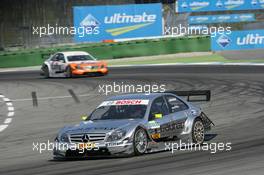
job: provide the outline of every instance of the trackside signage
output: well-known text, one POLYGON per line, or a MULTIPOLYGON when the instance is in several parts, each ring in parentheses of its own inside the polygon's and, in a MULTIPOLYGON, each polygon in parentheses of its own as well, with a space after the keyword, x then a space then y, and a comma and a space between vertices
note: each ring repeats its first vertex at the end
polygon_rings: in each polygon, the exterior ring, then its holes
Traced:
POLYGON ((193 12, 212 11, 222 11, 241 10, 249 10, 264 9, 264 0, 178 0, 178 10, 179 13, 189 12, 193 12))
POLYGON ((232 33, 230 34, 219 34, 215 37, 211 37, 211 48, 213 51, 230 50, 236 50, 255 49, 263 49, 264 47, 264 30, 252 30, 250 31, 232 31, 232 33))
POLYGON ((154 4, 143 4, 104 6, 79 6, 73 8, 74 16, 74 27, 79 29, 84 27, 85 31, 85 35, 78 33, 74 36, 75 42, 99 42, 105 40, 142 37, 157 36, 162 36, 162 7, 160 3, 156 3, 154 4))
POLYGON ((212 15, 194 16, 189 16, 188 19, 189 24, 203 24, 220 23, 228 23, 245 22, 251 22, 256 20, 255 17, 255 15, 250 13, 251 14, 230 14, 216 15, 212 15))

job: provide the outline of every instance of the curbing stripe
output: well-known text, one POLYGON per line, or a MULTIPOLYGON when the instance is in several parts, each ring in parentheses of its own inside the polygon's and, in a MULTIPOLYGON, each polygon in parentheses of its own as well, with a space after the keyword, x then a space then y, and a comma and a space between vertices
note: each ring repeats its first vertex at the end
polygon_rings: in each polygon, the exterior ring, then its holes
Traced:
POLYGON ((0 125, 0 132, 4 131, 8 126, 7 124, 3 124, 5 125, 0 125))
POLYGON ((1 97, 3 101, 6 105, 8 111, 7 116, 8 118, 5 119, 3 124, 1 125, 0 126, 0 132, 4 131, 9 125, 12 121, 12 118, 10 117, 13 117, 15 113, 14 112, 14 108, 12 103, 9 98, 4 97, 6 96, 0 94, 0 99, 1 97))
POLYGON ((13 118, 6 118, 4 122, 4 124, 8 124, 11 123, 12 119, 13 118))
POLYGON ((13 117, 15 113, 13 112, 8 112, 8 116, 7 114, 8 117, 13 117))

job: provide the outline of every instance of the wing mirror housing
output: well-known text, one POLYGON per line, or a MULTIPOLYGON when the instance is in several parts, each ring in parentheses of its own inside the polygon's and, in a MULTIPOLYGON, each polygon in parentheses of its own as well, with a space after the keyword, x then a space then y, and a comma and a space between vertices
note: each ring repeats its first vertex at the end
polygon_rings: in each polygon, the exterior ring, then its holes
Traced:
POLYGON ((59 60, 60 63, 65 63, 65 61, 63 60, 59 60))
POLYGON ((86 121, 89 117, 86 115, 82 115, 81 118, 82 121, 86 121))
POLYGON ((164 116, 160 113, 156 113, 158 114, 154 114, 155 118, 155 119, 159 119, 163 117, 164 116))

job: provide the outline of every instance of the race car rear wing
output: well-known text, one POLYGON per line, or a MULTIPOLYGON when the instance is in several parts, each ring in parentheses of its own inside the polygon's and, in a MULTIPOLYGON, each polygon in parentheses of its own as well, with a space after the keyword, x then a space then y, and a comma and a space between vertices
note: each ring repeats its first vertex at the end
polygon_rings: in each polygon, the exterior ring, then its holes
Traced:
POLYGON ((210 101, 211 97, 211 91, 209 90, 198 90, 188 91, 184 91, 168 90, 170 91, 165 91, 165 93, 170 93, 174 94, 178 96, 185 96, 187 97, 187 101, 193 102, 202 101, 210 101))

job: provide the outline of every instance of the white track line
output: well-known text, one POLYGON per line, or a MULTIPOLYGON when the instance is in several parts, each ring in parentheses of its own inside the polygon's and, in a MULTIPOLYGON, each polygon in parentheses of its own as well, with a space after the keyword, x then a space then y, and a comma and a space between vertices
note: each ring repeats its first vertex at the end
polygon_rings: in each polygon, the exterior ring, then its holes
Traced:
POLYGON ((8 112, 8 116, 7 114, 8 117, 13 117, 15 113, 13 112, 8 112))
POLYGON ((12 122, 12 118, 10 117, 13 117, 15 113, 14 112, 15 108, 14 110, 13 104, 10 99, 5 97, 4 95, 0 95, 0 98, 2 98, 3 102, 6 104, 8 112, 7 115, 8 119, 7 117, 4 121, 4 124, 0 125, 0 132, 4 131, 9 125, 12 122))
MULTIPOLYGON (((40 100, 48 100, 57 99, 72 98, 72 96, 55 96, 53 97, 39 97, 37 98, 38 102, 40 100)), ((13 102, 17 102, 28 101, 32 101, 32 98, 26 98, 24 99, 12 99, 13 102)), ((82 94, 80 95, 76 95, 79 97, 84 97, 89 96, 96 95, 98 94, 82 94)))
POLYGON ((4 124, 8 124, 11 123, 12 119, 13 118, 6 118, 4 122, 4 124))
POLYGON ((0 125, 0 132, 4 131, 8 126, 7 124, 3 124, 5 125, 0 125))
POLYGON ((5 102, 9 102, 11 100, 9 98, 5 98, 4 96, 3 101, 5 102))
POLYGON ((7 102, 6 105, 8 106, 12 106, 14 105, 10 102, 7 102))
POLYGON ((10 107, 9 105, 8 110, 9 111, 14 111, 14 107, 10 107))

